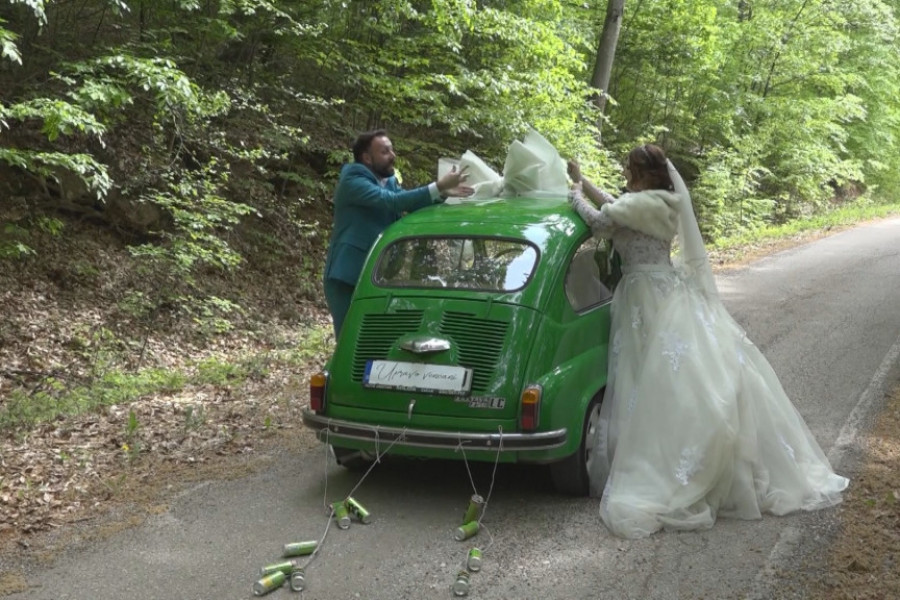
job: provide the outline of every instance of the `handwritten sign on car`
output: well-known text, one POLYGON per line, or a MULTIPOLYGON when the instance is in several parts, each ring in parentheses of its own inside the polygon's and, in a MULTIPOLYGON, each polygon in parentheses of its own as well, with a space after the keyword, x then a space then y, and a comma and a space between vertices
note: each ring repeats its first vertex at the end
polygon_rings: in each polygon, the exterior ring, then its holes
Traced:
POLYGON ((415 363, 387 360, 373 360, 367 362, 363 382, 366 387, 416 391, 446 394, 456 394, 470 392, 472 379, 472 369, 459 366, 422 363, 415 363))

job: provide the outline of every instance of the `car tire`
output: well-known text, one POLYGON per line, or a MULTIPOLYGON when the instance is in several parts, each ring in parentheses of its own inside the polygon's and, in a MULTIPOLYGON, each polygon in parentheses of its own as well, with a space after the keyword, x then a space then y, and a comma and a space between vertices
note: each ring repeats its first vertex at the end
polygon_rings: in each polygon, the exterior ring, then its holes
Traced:
POLYGON ((362 471, 368 469, 375 460, 368 452, 362 450, 339 447, 331 445, 331 450, 338 464, 344 468, 351 471, 362 471))
POLYGON ((576 496, 587 496, 590 489, 590 468, 594 455, 596 440, 596 430, 599 425, 600 408, 603 395, 602 391, 592 399, 586 412, 583 424, 582 439, 578 449, 575 453, 557 462, 550 464, 550 473, 555 489, 561 493, 576 496))

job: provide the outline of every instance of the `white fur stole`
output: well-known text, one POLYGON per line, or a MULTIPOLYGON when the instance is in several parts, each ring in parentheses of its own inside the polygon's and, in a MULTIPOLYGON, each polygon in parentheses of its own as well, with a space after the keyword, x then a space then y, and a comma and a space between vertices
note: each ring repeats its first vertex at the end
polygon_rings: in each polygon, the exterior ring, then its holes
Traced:
POLYGON ((631 192, 624 194, 613 202, 604 204, 601 208, 617 225, 634 230, 664 241, 670 241, 676 236, 678 225, 678 205, 681 201, 681 197, 673 192, 662 190, 646 190, 637 192, 631 192))

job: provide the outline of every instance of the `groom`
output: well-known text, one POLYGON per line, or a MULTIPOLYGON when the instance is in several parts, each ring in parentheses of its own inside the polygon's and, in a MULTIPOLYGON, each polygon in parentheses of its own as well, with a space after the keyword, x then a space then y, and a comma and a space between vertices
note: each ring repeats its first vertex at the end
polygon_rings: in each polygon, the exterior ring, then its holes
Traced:
POLYGON ((336 340, 339 335, 355 288, 369 251, 380 234, 405 213, 444 201, 448 196, 470 196, 474 190, 462 184, 466 181, 465 169, 458 171, 454 169, 429 185, 405 191, 399 186, 394 169, 396 154, 385 130, 377 130, 359 134, 352 147, 354 161, 342 167, 334 198, 334 218, 332 234, 324 271, 324 287, 326 299, 332 317, 336 340))

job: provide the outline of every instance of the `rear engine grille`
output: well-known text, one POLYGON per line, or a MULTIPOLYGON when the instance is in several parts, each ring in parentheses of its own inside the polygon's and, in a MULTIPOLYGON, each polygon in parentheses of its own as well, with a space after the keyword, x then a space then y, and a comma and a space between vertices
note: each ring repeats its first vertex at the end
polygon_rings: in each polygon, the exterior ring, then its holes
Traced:
POLYGON ((386 358, 392 345, 400 336, 418 331, 421 326, 423 315, 423 310, 410 310, 387 314, 370 314, 364 315, 361 328, 356 343, 353 365, 352 377, 354 381, 361 382, 364 374, 367 361, 386 358))
POLYGON ((508 324, 502 321, 478 318, 471 314, 458 312, 446 312, 443 317, 440 329, 441 334, 450 338, 458 349, 460 365, 473 369, 473 377, 472 392, 483 392, 487 390, 497 369, 508 324))

